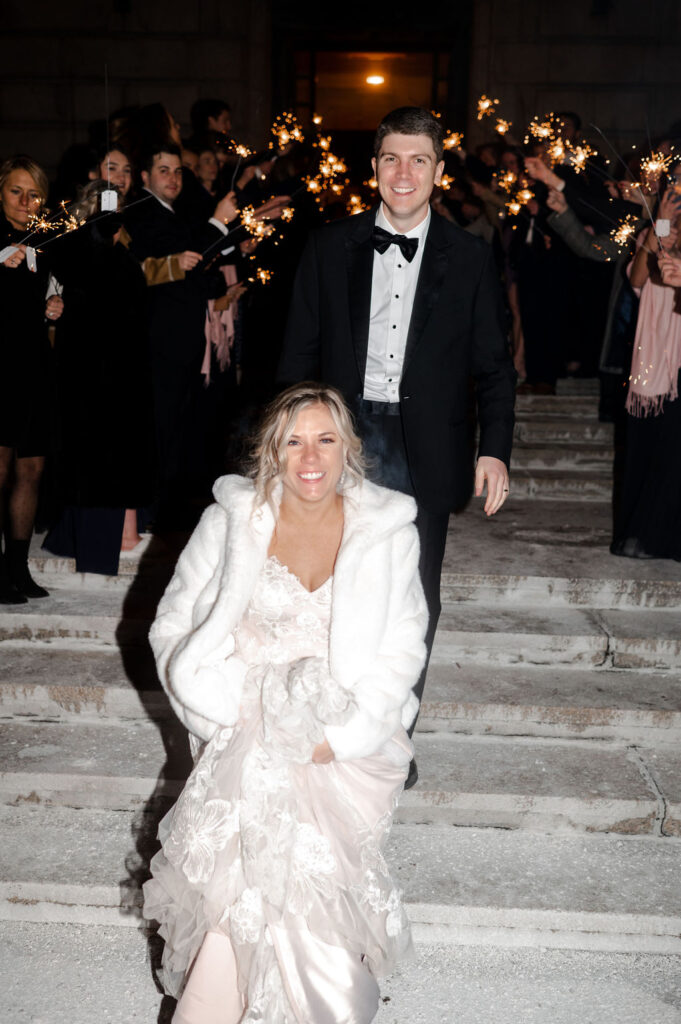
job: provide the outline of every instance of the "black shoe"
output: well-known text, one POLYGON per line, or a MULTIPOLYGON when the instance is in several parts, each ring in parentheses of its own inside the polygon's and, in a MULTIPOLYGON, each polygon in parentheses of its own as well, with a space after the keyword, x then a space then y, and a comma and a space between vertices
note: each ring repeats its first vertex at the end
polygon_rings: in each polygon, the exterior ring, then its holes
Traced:
POLYGON ((28 566, 28 559, 29 541, 10 540, 7 546, 6 560, 7 575, 18 591, 27 598, 44 598, 49 596, 49 592, 35 582, 31 576, 28 566))
POLYGON ((418 782, 418 771, 415 759, 412 759, 410 763, 408 776, 405 782, 404 787, 405 790, 412 788, 418 782))

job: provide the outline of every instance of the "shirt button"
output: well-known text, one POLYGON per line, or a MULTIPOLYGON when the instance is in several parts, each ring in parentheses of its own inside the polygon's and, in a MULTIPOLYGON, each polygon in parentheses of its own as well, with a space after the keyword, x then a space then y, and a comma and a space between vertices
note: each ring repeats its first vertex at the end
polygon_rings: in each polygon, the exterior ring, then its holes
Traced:
POLYGON ((396 294, 395 297, 397 299, 399 299, 400 295, 399 297, 399 294, 396 294))
POLYGON ((398 269, 402 269, 402 264, 399 264, 397 265, 398 269))
POLYGON ((392 329, 396 329, 397 325, 392 325, 392 329))
POLYGON ((393 359, 391 358, 394 358, 394 356, 395 355, 391 354, 390 353, 389 358, 393 359))
POLYGON ((389 378, 388 381, 391 382, 392 382, 392 378, 389 378))

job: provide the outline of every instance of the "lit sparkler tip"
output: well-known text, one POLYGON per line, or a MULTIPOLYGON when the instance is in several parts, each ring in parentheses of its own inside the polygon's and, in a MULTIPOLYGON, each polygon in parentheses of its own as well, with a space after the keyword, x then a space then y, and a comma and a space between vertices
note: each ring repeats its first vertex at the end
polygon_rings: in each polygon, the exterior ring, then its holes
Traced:
POLYGON ((313 124, 317 126, 321 125, 323 120, 322 116, 318 114, 314 114, 312 118, 312 120, 313 124))
POLYGON ((482 120, 483 117, 491 115, 500 101, 496 98, 494 99, 490 98, 483 94, 479 99, 477 103, 477 120, 482 120))
POLYGON ((456 149, 461 147, 463 142, 463 133, 449 130, 445 136, 443 144, 446 150, 456 149))
POLYGON ((295 212, 293 207, 283 207, 281 214, 281 219, 286 222, 291 221, 293 217, 295 212))
POLYGON ((506 134, 512 126, 512 122, 501 118, 497 118, 495 129, 498 134, 502 136, 506 134))

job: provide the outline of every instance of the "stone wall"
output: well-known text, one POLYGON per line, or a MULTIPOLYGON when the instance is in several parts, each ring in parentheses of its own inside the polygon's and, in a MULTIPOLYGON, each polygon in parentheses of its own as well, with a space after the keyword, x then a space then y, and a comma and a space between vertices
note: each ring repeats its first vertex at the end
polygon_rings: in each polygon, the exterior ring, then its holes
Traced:
POLYGON ((108 65, 110 109, 162 100, 187 133, 191 104, 203 95, 224 98, 232 105, 234 137, 263 144, 271 118, 270 41, 270 4, 265 0, 186 0, 182 3, 160 0, 71 0, 60 4, 50 0, 5 0, 0 45, 0 156, 26 151, 52 171, 62 152, 72 143, 85 141, 87 124, 105 116, 104 65, 108 65))
POLYGON ((523 130, 535 114, 571 108, 582 116, 584 133, 589 140, 598 143, 598 133, 589 125, 596 124, 619 150, 666 132, 673 123, 681 120, 681 4, 674 0, 562 0, 476 0, 471 55, 470 93, 471 101, 467 140, 470 147, 490 136, 491 123, 475 121, 474 102, 483 93, 501 100, 499 113, 514 122, 514 127, 523 130))

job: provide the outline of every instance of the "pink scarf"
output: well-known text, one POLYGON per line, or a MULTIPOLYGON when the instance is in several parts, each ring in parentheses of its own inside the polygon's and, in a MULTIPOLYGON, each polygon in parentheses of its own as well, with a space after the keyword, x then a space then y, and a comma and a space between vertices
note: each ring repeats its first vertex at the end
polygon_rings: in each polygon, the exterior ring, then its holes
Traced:
POLYGON ((631 369, 629 391, 626 402, 627 412, 638 417, 661 414, 664 402, 678 399, 678 377, 681 366, 681 289, 663 285, 655 262, 650 276, 641 289, 634 289, 640 296, 640 301, 631 369))
MULTIPOLYGON (((209 299, 206 315, 205 326, 206 345, 201 370, 206 387, 210 382, 211 352, 211 346, 215 347, 215 353, 220 371, 224 371, 230 362, 230 351, 234 341, 235 331, 235 323, 238 313, 238 306, 236 302, 231 303, 227 309, 220 311, 214 311, 215 299, 209 299)), ((237 276, 236 267, 230 264, 221 267, 228 288, 233 284, 237 284, 237 276)))

